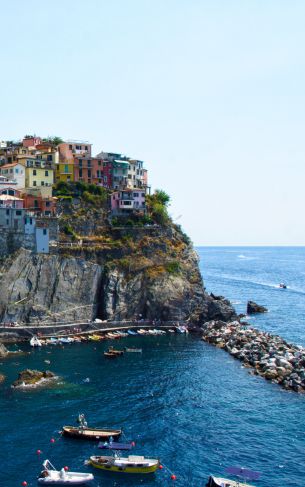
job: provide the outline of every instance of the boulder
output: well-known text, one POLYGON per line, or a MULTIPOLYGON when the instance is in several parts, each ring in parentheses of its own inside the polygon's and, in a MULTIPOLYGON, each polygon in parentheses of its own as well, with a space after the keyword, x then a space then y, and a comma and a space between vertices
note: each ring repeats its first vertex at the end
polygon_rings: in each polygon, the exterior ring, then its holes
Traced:
POLYGON ((8 351, 5 346, 1 343, 0 344, 0 358, 3 358, 7 356, 9 352, 8 351))
POLYGON ((56 376, 55 375, 55 374, 50 371, 41 371, 35 370, 27 369, 20 372, 17 380, 13 382, 12 387, 25 386, 35 385, 44 379, 50 379, 56 376))
POLYGON ((269 310, 265 307, 256 303, 253 301, 248 301, 247 306, 247 314, 263 313, 268 311, 269 310))

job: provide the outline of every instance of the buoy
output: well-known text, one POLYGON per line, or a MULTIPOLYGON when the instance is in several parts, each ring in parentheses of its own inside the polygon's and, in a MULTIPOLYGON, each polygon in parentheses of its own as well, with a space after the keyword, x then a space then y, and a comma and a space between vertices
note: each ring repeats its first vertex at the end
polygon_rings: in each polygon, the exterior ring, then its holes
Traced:
POLYGON ((53 443, 55 443, 55 439, 53 438, 51 438, 50 442, 53 443))
POLYGON ((37 455, 39 455, 43 452, 39 449, 36 451, 37 455))
POLYGON ((159 467, 159 469, 163 469, 163 465, 160 464, 159 467))
POLYGON ((28 485, 26 481, 23 481, 21 485, 25 487, 28 485))
POLYGON ((176 475, 172 474, 171 477, 172 480, 176 480, 176 475))
POLYGON ((68 465, 67 467, 66 465, 64 468, 65 471, 68 471, 69 469, 68 465))

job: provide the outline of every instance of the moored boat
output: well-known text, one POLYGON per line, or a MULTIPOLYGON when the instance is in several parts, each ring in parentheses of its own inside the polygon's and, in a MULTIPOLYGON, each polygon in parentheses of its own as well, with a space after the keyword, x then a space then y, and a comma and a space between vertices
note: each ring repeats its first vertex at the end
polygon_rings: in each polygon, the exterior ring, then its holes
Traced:
POLYGON ((39 484, 44 485, 85 485, 94 480, 94 476, 90 473, 72 472, 67 471, 66 468, 63 468, 59 471, 53 466, 49 460, 45 460, 43 463, 44 470, 42 470, 37 480, 39 484))
POLYGON ((63 426, 62 431, 63 435, 79 439, 90 440, 106 440, 112 437, 114 439, 118 438, 121 435, 122 431, 121 429, 96 428, 70 426, 63 426))
POLYGON ((42 345, 41 341, 40 341, 36 335, 34 335, 30 340, 30 345, 33 347, 41 347, 42 345))
POLYGON ((112 347, 109 347, 108 351, 104 353, 116 354, 114 355, 120 356, 124 354, 124 351, 123 350, 119 350, 115 349, 111 346, 112 347))
POLYGON ((127 457, 121 457, 114 455, 116 456, 90 456, 89 462, 93 467, 104 470, 114 472, 122 473, 141 474, 145 474, 154 473, 159 466, 159 460, 157 459, 146 458, 143 456, 130 455, 127 457))
POLYGON ((242 479, 244 482, 218 477, 210 476, 206 487, 254 487, 254 485, 245 483, 246 481, 251 480, 258 480, 260 476, 260 472, 254 471, 240 467, 226 467, 225 472, 242 479))
POLYGON ((119 356, 115 353, 109 352, 104 352, 104 356, 107 358, 112 359, 116 358, 119 356))
POLYGON ((129 335, 134 336, 138 334, 136 331, 132 330, 129 329, 127 332, 129 335))
POLYGON ((125 347, 125 352, 134 353, 142 353, 142 348, 131 348, 125 347))

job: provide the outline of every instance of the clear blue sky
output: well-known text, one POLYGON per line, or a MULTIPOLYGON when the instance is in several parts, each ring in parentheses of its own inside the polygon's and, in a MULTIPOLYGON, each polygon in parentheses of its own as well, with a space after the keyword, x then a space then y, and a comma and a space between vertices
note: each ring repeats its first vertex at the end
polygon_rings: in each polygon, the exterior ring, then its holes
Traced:
POLYGON ((305 206, 305 68, 305 2, 300 0, 106 0, 0 0, 1 14, 1 96, 0 139, 20 138, 26 133, 92 140, 94 153, 104 150, 121 152, 145 161, 153 188, 164 188, 172 197, 171 212, 196 244, 209 245, 278 245, 305 245, 305 226, 302 219, 305 206))

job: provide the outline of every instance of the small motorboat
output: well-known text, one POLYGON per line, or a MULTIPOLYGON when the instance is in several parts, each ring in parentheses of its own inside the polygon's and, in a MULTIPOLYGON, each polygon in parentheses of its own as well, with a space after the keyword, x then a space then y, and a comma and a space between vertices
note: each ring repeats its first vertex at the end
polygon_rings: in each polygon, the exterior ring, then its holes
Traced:
POLYGON ((104 352, 104 357, 108 358, 109 359, 113 359, 118 357, 120 355, 115 354, 117 353, 109 352, 104 352))
POLYGON ((176 329, 178 333, 183 334, 187 334, 188 332, 188 330, 186 326, 178 325, 177 325, 176 329))
POLYGON ((149 334, 147 330, 141 329, 139 329, 138 332, 138 334, 142 335, 146 335, 149 334))
POLYGON ((136 331, 132 330, 129 329, 127 332, 129 335, 134 336, 138 335, 138 333, 136 331))
POLYGON ((142 353, 142 348, 129 348, 125 347, 125 352, 132 353, 142 353))
POLYGON ((287 289, 287 285, 285 283, 281 283, 280 282, 279 287, 283 289, 287 289))
POLYGON ((53 466, 49 460, 45 460, 43 463, 44 470, 42 470, 38 478, 38 483, 45 485, 80 485, 85 485, 90 482, 94 481, 94 476, 90 473, 73 472, 69 472, 66 468, 63 468, 59 471, 53 466))
POLYGON ((40 341, 36 335, 34 335, 30 340, 30 345, 33 347, 41 347, 42 345, 41 341, 40 341))
POLYGON ((107 442, 102 442, 98 443, 98 448, 102 449, 115 450, 131 450, 134 446, 135 445, 134 442, 120 443, 121 442, 105 441, 107 442))
POLYGON ((154 473, 158 469, 159 465, 159 459, 154 459, 146 458, 143 456, 130 455, 126 458, 117 456, 91 456, 89 460, 89 464, 96 468, 108 471, 115 472, 137 474, 145 474, 154 473))
POLYGON ((114 354, 118 356, 120 356, 124 354, 124 351, 123 350, 119 350, 115 349, 111 346, 106 353, 114 354))
POLYGON ((71 344, 74 340, 73 338, 69 337, 60 337, 59 339, 58 337, 58 342, 62 344, 71 344))
POLYGON ((112 437, 113 439, 117 438, 121 435, 122 431, 121 429, 98 428, 94 428, 79 426, 80 427, 74 426, 63 426, 62 431, 63 435, 79 439, 90 440, 106 440, 112 437))
POLYGON ((220 477, 210 476, 206 487, 254 487, 253 484, 248 484, 244 482, 247 480, 258 480, 260 476, 260 472, 254 471, 240 467, 229 467, 225 469, 226 473, 229 473, 239 478, 243 479, 244 483, 220 477))

